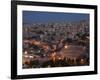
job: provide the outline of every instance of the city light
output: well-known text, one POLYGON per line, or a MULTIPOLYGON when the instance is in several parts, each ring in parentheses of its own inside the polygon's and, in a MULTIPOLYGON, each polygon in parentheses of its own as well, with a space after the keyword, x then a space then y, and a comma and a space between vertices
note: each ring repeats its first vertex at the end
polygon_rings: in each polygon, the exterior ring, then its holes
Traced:
POLYGON ((44 23, 42 24, 38 23, 34 25, 32 25, 24 26, 23 33, 23 60, 24 64, 23 68, 36 68, 53 67, 59 67, 76 66, 89 65, 89 33, 84 30, 85 29, 89 30, 90 29, 86 26, 80 24, 84 24, 89 25, 84 22, 78 23, 74 23, 67 24, 69 23, 44 23), (25 30, 26 29, 28 30, 25 30))
POLYGON ((66 45, 63 47, 66 49, 69 47, 66 45))
POLYGON ((28 55, 24 55, 25 59, 26 58, 30 57, 28 55))
POLYGON ((28 54, 26 50, 24 53, 24 54, 28 54))

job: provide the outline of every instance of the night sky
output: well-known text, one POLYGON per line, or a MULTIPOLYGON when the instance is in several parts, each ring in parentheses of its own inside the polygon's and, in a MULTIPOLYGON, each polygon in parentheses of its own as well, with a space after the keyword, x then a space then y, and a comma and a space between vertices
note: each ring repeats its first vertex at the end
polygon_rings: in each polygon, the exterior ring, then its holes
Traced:
POLYGON ((45 12, 31 11, 23 11, 23 23, 29 23, 27 24, 37 23, 41 23, 54 22, 65 22, 68 21, 66 22, 71 22, 83 20, 89 20, 89 14, 75 13, 68 13, 54 12, 45 12))

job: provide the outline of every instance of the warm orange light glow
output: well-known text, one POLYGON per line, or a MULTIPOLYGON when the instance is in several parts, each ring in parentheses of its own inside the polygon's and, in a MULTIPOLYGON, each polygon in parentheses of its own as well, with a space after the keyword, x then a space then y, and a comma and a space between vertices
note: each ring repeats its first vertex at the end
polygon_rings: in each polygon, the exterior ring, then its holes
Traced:
POLYGON ((60 57, 57 59, 62 60, 62 58, 60 57))
POLYGON ((69 47, 66 45, 63 47, 66 49, 69 47))

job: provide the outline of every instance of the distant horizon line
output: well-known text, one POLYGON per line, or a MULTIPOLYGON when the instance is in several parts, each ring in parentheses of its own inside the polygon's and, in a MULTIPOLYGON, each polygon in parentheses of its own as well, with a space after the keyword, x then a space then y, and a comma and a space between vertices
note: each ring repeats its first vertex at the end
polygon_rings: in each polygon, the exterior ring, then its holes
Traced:
POLYGON ((77 22, 75 23, 79 22, 90 21, 88 20, 80 20, 76 21, 57 21, 53 22, 55 21, 45 22, 33 22, 29 23, 27 22, 23 22, 23 24, 30 24, 37 23, 35 24, 39 23, 43 24, 54 23, 73 23, 77 22))

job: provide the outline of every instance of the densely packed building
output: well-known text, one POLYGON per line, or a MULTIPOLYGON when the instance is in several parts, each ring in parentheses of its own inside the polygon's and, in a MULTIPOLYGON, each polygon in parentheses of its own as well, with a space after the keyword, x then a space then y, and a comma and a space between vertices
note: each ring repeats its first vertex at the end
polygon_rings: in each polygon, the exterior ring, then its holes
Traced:
POLYGON ((42 23, 24 24, 23 25, 23 62, 24 68, 28 68, 24 66, 28 66, 29 69, 29 67, 30 65, 34 67, 44 67, 45 62, 47 62, 46 64, 47 64, 46 67, 49 66, 53 67, 52 66, 52 64, 55 62, 56 64, 56 60, 58 61, 56 65, 54 64, 53 66, 63 66, 80 65, 88 65, 89 63, 89 30, 89 21, 82 20, 84 21, 74 22, 59 22, 42 23), (59 61, 60 59, 61 63, 59 65, 59 61), (33 62, 37 61, 36 64, 33 62), (49 63, 48 63, 49 60, 51 62, 49 63), (27 62, 29 63, 26 63, 27 62), (37 63, 38 62, 40 63, 37 63))
POLYGON ((64 22, 58 23, 39 23, 27 24, 23 24, 23 38, 32 38, 33 36, 33 38, 37 37, 41 39, 42 40, 54 40, 52 41, 58 40, 63 38, 64 39, 68 38, 75 39, 75 35, 78 33, 89 33, 89 25, 88 21, 79 21, 81 22, 77 22, 65 23, 64 22))

